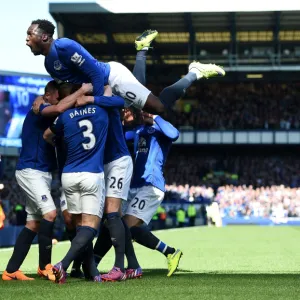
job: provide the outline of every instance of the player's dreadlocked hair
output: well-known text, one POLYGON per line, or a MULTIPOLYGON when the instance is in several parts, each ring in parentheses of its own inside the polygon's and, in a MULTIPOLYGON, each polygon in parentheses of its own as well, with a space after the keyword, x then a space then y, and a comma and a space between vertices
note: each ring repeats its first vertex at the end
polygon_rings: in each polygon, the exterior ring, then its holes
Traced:
POLYGON ((36 19, 38 20, 33 20, 31 23, 31 25, 35 24, 39 25, 38 28, 40 29, 50 37, 52 37, 54 33, 55 29, 55 26, 49 21, 45 19, 36 19))

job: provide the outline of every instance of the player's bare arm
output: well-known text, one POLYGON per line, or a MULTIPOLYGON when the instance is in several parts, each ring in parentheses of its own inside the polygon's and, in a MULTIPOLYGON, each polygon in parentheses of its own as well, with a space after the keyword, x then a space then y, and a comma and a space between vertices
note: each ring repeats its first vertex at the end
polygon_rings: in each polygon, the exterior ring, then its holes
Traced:
POLYGON ((81 88, 72 94, 68 96, 63 99, 56 105, 50 105, 42 110, 41 115, 49 117, 53 117, 57 116, 62 113, 68 109, 72 108, 75 104, 78 98, 79 98, 87 94, 92 92, 93 88, 91 84, 83 84, 81 88))
POLYGON ((47 128, 43 135, 44 140, 50 144, 54 146, 55 146, 54 139, 55 135, 51 130, 49 127, 48 130, 47 128))
POLYGON ((145 125, 152 126, 154 122, 154 117, 156 116, 151 114, 144 112, 142 114, 143 121, 145 125))
POLYGON ((32 108, 35 114, 38 114, 39 113, 39 109, 41 105, 46 103, 44 97, 42 96, 38 96, 33 103, 33 104, 32 108))
MULTIPOLYGON (((77 98, 75 106, 77 107, 82 106, 89 104, 90 104, 94 103, 95 99, 94 96, 89 96, 83 95, 77 98)), ((112 97, 112 90, 110 86, 108 85, 107 84, 104 88, 104 92, 103 96, 110 97, 112 97)))

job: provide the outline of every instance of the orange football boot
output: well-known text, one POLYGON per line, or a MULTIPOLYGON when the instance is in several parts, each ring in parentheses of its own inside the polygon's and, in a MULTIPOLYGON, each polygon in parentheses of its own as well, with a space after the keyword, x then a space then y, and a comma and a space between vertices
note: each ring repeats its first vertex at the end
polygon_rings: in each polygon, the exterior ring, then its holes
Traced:
POLYGON ((41 270, 39 266, 38 269, 37 273, 40 277, 45 278, 51 281, 55 281, 55 275, 54 275, 52 270, 53 266, 51 264, 47 264, 45 268, 45 270, 41 270))
POLYGON ((2 280, 7 281, 14 280, 29 281, 34 280, 34 278, 28 277, 21 271, 19 270, 13 273, 9 273, 6 271, 3 272, 2 276, 2 280))

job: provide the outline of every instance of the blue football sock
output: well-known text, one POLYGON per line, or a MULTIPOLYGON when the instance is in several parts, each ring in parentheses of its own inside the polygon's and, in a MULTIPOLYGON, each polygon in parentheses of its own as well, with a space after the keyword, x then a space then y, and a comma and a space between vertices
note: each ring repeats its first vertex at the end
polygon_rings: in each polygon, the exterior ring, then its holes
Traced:
POLYGON ((24 227, 20 233, 15 244, 13 253, 8 263, 6 270, 9 273, 13 273, 19 269, 27 255, 31 246, 32 242, 36 235, 36 232, 35 232, 31 230, 26 227, 24 227))
POLYGON ((138 51, 136 57, 136 62, 133 70, 133 74, 140 83, 144 85, 146 84, 146 62, 147 56, 146 58, 147 52, 147 50, 140 50, 142 51, 138 51))
POLYGON ((166 256, 175 252, 174 248, 168 246, 157 238, 152 232, 150 232, 146 226, 141 226, 139 227, 131 227, 130 229, 133 239, 138 243, 146 247, 151 249, 156 250, 162 253, 166 256))
POLYGON ((173 106, 177 100, 184 96, 186 89, 190 87, 191 86, 193 82, 197 80, 197 77, 195 73, 189 72, 187 75, 182 78, 172 85, 167 87, 160 93, 159 98, 164 105, 169 108, 173 106))
POLYGON ((78 226, 76 235, 72 241, 71 246, 68 252, 61 262, 64 269, 65 270, 67 270, 71 263, 80 253, 86 249, 89 244, 93 239, 96 236, 97 232, 94 228, 87 226, 78 226))
POLYGON ((97 240, 94 247, 94 257, 96 265, 98 266, 104 256, 105 256, 112 246, 112 243, 109 231, 107 227, 104 224, 103 220, 106 219, 106 215, 104 215, 100 226, 99 233, 97 240))
POLYGON ((44 270, 46 266, 47 265, 51 263, 52 247, 52 240, 53 234, 54 222, 51 222, 45 219, 42 219, 40 223, 40 227, 38 235, 39 251, 39 266, 41 270, 44 270))
POLYGON ((115 213, 109 213, 106 215, 107 217, 106 225, 109 231, 112 243, 114 247, 115 251, 115 261, 114 266, 120 268, 123 272, 124 270, 125 248, 125 231, 124 226, 119 213, 117 212, 113 212, 115 213))

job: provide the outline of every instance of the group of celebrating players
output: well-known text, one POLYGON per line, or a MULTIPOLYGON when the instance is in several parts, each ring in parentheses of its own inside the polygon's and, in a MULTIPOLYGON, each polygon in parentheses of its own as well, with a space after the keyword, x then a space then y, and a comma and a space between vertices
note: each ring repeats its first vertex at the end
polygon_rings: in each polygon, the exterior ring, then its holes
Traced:
POLYGON ((159 115, 173 106, 176 100, 183 96, 187 88, 196 80, 225 75, 224 69, 212 64, 191 63, 187 74, 177 82, 163 90, 157 98, 145 87, 146 79, 146 56, 151 43, 158 34, 156 30, 146 30, 135 42, 137 51, 135 67, 132 74, 123 64, 115 62, 104 63, 98 61, 84 48, 76 42, 67 38, 53 39, 55 27, 50 21, 38 19, 32 22, 27 31, 26 45, 30 47, 33 55, 45 55, 45 68, 54 80, 50 81, 45 88, 45 95, 37 98, 24 121, 22 135, 22 148, 16 172, 17 182, 26 195, 27 222, 17 239, 12 256, 2 276, 2 280, 34 280, 19 270, 27 255, 34 238, 38 235, 39 253, 38 275, 57 283, 65 283, 69 266, 73 263, 71 277, 83 278, 97 282, 106 281, 118 281, 142 277, 142 269, 136 257, 132 240, 148 248, 157 250, 166 256, 168 263, 168 277, 176 271, 183 251, 168 246, 149 231, 147 226, 164 198, 165 182, 163 175, 163 167, 173 141, 177 140, 179 131, 159 115), (56 207, 50 193, 52 177, 51 172, 58 168, 61 174, 62 193, 60 206, 71 243, 69 251, 61 261, 53 265, 51 263, 53 228, 56 217, 56 207), (100 274, 98 270, 99 263, 113 245, 115 252, 115 260, 113 268, 106 274, 100 274), (126 142, 131 140, 134 144, 134 167, 126 142), (93 240, 98 234, 97 241, 93 247, 93 240), (128 262, 125 269, 125 256, 128 262))

